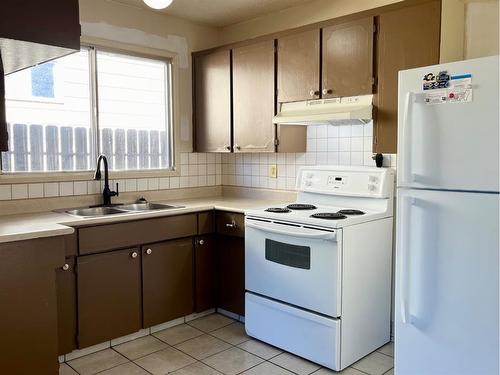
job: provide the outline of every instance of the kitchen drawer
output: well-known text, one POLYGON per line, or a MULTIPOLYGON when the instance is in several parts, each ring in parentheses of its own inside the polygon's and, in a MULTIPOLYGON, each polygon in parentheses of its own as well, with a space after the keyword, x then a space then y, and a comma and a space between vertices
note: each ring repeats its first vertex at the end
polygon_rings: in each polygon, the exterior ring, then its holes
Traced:
POLYGON ((340 354, 340 339, 341 323, 340 319, 333 319, 269 299, 246 292, 245 297, 245 328, 248 335, 319 364, 337 371, 341 371, 340 354))
POLYGON ((244 222, 244 215, 239 213, 225 212, 218 211, 216 214, 216 229, 218 234, 228 235, 229 236, 244 237, 245 233, 244 222))
POLYGON ((103 225, 83 228, 79 229, 79 253, 80 255, 100 252, 148 243, 158 242, 166 240, 187 237, 196 235, 197 229, 197 214, 190 214, 188 215, 183 215, 143 220, 139 220, 121 223, 103 225))
POLYGON ((210 234, 215 232, 215 215, 214 211, 206 211, 208 212, 203 212, 198 214, 198 233, 199 235, 210 234))

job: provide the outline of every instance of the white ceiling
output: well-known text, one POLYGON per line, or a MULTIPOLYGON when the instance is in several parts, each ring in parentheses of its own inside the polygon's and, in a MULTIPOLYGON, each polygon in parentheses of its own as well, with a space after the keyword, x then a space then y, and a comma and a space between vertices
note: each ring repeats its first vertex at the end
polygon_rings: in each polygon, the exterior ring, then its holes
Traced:
MULTIPOLYGON (((173 0, 173 4, 161 12, 189 20, 195 22, 218 27, 226 26, 254 18, 267 13, 277 11, 298 5, 313 0, 173 0)), ((147 7, 142 0, 110 0, 114 2, 145 8, 155 11, 147 7)))

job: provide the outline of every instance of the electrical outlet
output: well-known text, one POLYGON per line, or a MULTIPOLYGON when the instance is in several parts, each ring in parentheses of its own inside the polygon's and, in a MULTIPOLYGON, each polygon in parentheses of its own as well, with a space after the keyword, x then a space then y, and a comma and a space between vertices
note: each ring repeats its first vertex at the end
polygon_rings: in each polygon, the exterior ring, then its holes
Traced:
POLYGON ((277 165, 273 164, 275 165, 270 165, 269 168, 269 177, 272 178, 277 178, 277 165))

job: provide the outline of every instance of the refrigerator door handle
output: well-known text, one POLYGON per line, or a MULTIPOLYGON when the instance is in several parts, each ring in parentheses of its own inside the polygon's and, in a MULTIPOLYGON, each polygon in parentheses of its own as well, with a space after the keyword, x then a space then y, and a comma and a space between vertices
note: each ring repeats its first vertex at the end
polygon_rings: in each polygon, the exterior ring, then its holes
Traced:
POLYGON ((412 144, 411 140, 412 124, 411 120, 412 104, 415 100, 415 96, 413 92, 407 92, 406 95, 403 115, 402 132, 402 137, 404 150, 404 154, 402 154, 403 162, 401 166, 402 183, 405 185, 414 181, 414 176, 411 172, 412 160, 412 144))
POLYGON ((405 324, 411 323, 409 309, 410 311, 410 306, 409 302, 410 298, 410 266, 409 262, 410 252, 410 238, 409 233, 411 213, 411 208, 415 203, 415 198, 406 196, 401 199, 401 208, 399 214, 401 218, 404 218, 402 228, 400 228, 400 240, 401 247, 400 251, 401 261, 401 272, 400 305, 402 323, 405 324))

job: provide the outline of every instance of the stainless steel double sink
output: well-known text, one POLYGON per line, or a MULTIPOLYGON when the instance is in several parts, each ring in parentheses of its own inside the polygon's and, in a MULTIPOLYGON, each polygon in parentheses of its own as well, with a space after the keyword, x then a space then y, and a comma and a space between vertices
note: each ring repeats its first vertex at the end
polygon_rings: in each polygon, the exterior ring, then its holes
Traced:
POLYGON ((136 212, 144 212, 153 211, 174 209, 183 208, 184 206, 171 205, 158 203, 148 203, 140 203, 130 204, 111 206, 104 206, 81 208, 69 210, 64 211, 64 212, 74 216, 87 217, 95 217, 136 212))

